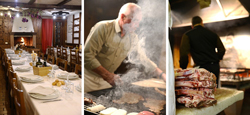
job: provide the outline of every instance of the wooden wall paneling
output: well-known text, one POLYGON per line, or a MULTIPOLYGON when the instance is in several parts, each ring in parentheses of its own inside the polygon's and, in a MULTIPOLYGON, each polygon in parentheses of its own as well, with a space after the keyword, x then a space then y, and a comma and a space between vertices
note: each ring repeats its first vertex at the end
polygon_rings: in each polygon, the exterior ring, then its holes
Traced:
POLYGON ((34 31, 36 34, 36 48, 40 48, 38 49, 42 50, 42 42, 41 37, 42 23, 42 19, 32 18, 32 20, 34 31))

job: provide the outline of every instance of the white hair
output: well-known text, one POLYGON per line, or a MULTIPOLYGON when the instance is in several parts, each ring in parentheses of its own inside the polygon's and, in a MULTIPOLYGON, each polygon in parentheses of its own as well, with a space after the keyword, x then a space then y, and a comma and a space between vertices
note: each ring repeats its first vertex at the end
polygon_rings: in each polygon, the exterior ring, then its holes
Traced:
POLYGON ((141 7, 134 3, 127 3, 123 5, 120 10, 118 15, 118 19, 122 18, 121 17, 121 14, 125 14, 127 16, 133 16, 134 13, 141 10, 141 7))

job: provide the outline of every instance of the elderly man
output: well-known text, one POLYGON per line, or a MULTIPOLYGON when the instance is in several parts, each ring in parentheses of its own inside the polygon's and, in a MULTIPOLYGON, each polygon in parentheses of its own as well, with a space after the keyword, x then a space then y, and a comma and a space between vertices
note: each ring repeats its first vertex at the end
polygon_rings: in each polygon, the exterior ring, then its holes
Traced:
MULTIPOLYGON (((141 17, 141 8, 137 5, 133 3, 127 3, 121 7, 119 13, 118 18, 114 20, 102 21, 97 23, 91 30, 86 41, 84 52, 84 92, 89 92, 104 89, 110 88, 115 85, 115 81, 121 78, 113 73, 119 66, 126 57, 133 44, 132 41, 137 37, 134 31, 138 28, 141 17)), ((152 61, 148 60, 145 64, 147 70, 165 79, 166 77, 165 73, 162 72, 152 61)))

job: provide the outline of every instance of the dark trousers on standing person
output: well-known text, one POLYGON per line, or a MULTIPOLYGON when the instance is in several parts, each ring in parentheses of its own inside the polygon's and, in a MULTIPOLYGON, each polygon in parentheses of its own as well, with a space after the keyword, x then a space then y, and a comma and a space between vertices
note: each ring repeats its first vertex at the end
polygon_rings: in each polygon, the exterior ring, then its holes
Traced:
POLYGON ((216 79, 217 89, 218 87, 219 83, 218 85, 219 81, 220 67, 219 63, 217 62, 214 63, 214 62, 211 63, 203 65, 200 65, 200 68, 203 68, 209 71, 214 74, 215 74, 216 78, 216 79))

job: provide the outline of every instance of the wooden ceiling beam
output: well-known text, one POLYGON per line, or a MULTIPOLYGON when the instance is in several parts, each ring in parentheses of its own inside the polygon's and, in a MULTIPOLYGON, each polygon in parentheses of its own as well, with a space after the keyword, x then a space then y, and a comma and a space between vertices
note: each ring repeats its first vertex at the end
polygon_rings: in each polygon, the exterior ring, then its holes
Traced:
POLYGON ((64 9, 64 8, 68 9, 77 10, 81 10, 81 5, 77 6, 79 5, 75 6, 77 5, 67 5, 57 6, 53 4, 34 4, 22 3, 6 2, 0 2, 1 6, 8 6, 15 7, 17 6, 26 8, 30 8, 45 9, 54 9, 52 8, 60 9, 64 9))
POLYGON ((36 0, 31 0, 27 3, 29 4, 30 4, 30 5, 35 3, 36 0))
POLYGON ((57 4, 56 6, 61 6, 71 1, 72 0, 63 0, 63 1, 57 4))

